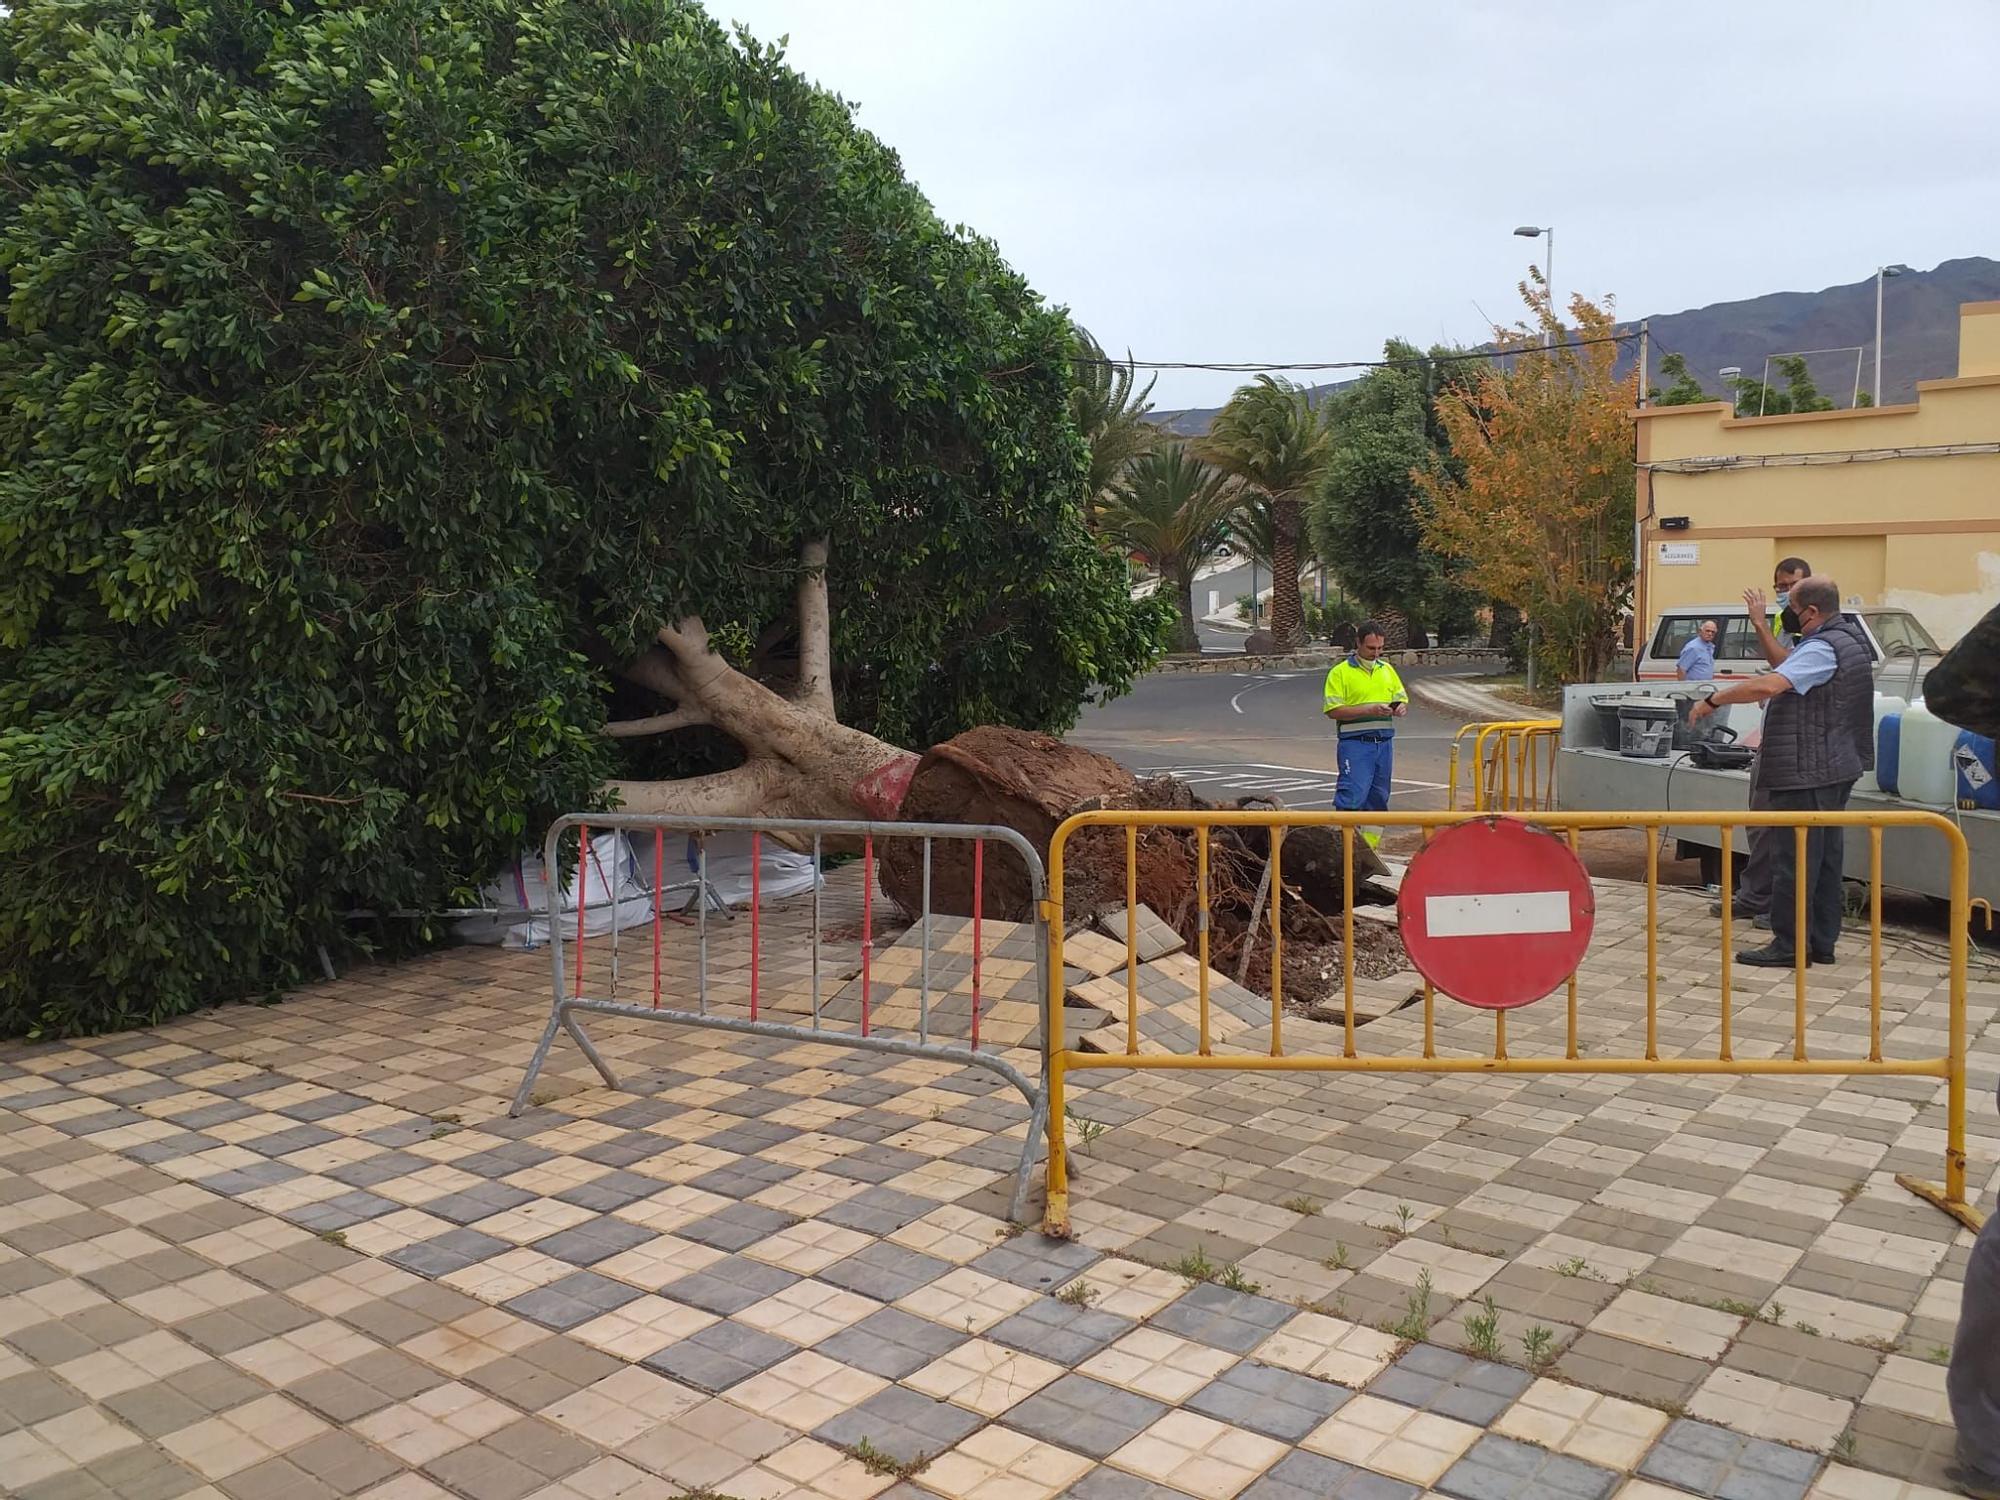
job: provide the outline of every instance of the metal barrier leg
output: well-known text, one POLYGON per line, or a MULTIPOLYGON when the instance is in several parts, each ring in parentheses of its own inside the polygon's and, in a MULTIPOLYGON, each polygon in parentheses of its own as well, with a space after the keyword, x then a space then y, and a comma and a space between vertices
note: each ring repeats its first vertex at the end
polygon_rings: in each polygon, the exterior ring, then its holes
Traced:
POLYGON ((545 1063, 561 1024, 561 1017, 557 1006, 552 1006, 548 1021, 532 1055, 508 1112, 510 1117, 518 1117, 530 1102, 534 1086, 545 1063))
POLYGON ((1047 1097, 1045 1092, 1033 1100, 1030 1117, 1015 1177, 1015 1184, 1010 1203, 1009 1217, 1011 1222, 1018 1224, 1024 1222, 1027 1197, 1038 1143, 1046 1128, 1048 1113, 1047 1097))

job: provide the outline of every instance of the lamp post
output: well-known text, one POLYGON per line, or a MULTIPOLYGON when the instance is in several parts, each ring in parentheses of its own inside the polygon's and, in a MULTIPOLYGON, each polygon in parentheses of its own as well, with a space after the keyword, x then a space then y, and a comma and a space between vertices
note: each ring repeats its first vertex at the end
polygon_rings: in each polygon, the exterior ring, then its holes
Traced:
POLYGON ((1734 412, 1738 388, 1736 383, 1742 376, 1742 368, 1737 366, 1721 367, 1718 372, 1719 376, 1728 384, 1730 392, 1729 400, 1734 412))
POLYGON ((1886 279, 1904 274, 1908 268, 1899 264, 1879 266, 1876 274, 1877 288, 1875 321, 1874 380, 1873 400, 1877 406, 1885 405, 1882 387, 1883 290, 1886 279))
MULTIPOLYGON (((1515 236, 1533 239, 1546 237, 1544 274, 1545 286, 1548 294, 1552 318, 1557 317, 1552 271, 1553 249, 1553 227, 1522 225, 1513 230, 1515 236)), ((1553 345, 1553 333, 1546 336, 1545 343, 1553 345)))

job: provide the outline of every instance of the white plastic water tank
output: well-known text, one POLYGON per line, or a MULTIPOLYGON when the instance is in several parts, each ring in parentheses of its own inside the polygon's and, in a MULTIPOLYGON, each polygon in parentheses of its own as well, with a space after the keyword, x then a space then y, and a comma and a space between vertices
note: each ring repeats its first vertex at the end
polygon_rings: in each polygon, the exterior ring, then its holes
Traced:
MULTIPOLYGON (((1882 721, 1886 715, 1904 713, 1908 707, 1906 701, 1900 697, 1879 692, 1874 694, 1870 747, 1878 743, 1882 721)), ((1864 771, 1854 790, 1872 792, 1880 789, 1875 770, 1864 771)))
POLYGON ((1931 714, 1921 702, 1908 707, 1902 714, 1899 743, 1899 794, 1906 800, 1938 806, 1951 805, 1955 799, 1955 774, 1951 757, 1960 733, 1959 728, 1931 714))

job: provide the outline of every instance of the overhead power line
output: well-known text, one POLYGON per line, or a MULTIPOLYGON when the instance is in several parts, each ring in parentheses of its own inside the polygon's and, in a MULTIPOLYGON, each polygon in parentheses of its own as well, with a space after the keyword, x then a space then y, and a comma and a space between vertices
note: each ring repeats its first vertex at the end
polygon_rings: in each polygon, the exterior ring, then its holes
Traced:
POLYGON ((1188 370, 1242 373, 1368 369, 1514 357, 1530 353, 1634 341, 1640 337, 1636 331, 1569 341, 1552 345, 1534 344, 1449 354, 1361 360, 1289 362, 1269 361, 1169 361, 1086 356, 1073 357, 1074 363, 1158 371, 1188 370))

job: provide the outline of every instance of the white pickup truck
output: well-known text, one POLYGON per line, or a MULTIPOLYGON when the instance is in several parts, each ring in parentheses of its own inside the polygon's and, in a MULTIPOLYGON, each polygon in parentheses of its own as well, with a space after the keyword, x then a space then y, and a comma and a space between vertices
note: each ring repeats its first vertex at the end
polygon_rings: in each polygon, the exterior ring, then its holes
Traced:
MULTIPOLYGON (((1704 621, 1715 620, 1720 628, 1716 643, 1716 676, 1718 680, 1749 677, 1768 668, 1745 605, 1740 600, 1731 604, 1681 606, 1661 615, 1635 658, 1635 679, 1641 682, 1676 680, 1679 654, 1704 621)), ((1941 657, 1942 649, 1915 615, 1898 608, 1858 606, 1846 611, 1862 623, 1877 661, 1878 687, 1907 699, 1912 696, 1922 674, 1941 657)))

